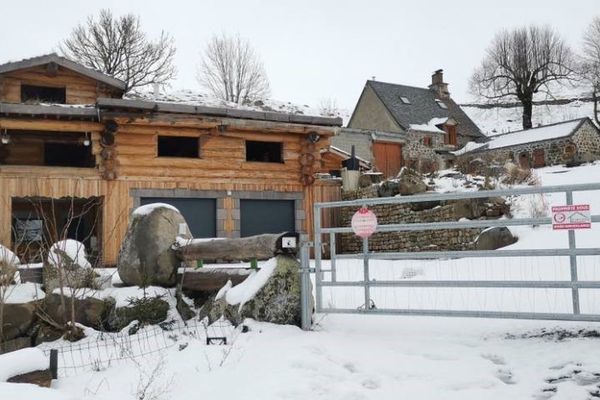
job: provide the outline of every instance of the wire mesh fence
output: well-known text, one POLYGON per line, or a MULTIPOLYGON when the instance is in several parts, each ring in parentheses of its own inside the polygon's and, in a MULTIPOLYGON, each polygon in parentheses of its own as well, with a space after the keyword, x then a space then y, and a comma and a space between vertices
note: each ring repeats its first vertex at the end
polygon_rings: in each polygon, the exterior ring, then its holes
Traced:
POLYGON ((42 344, 38 347, 49 357, 52 349, 58 350, 58 377, 74 376, 84 371, 100 371, 122 361, 141 358, 150 355, 163 352, 177 346, 182 350, 193 340, 207 345, 223 345, 230 346, 234 343, 242 328, 233 326, 229 321, 222 319, 209 325, 207 321, 193 319, 186 322, 174 321, 142 327, 134 332, 126 330, 119 332, 94 332, 78 342, 72 342, 62 341, 42 344))

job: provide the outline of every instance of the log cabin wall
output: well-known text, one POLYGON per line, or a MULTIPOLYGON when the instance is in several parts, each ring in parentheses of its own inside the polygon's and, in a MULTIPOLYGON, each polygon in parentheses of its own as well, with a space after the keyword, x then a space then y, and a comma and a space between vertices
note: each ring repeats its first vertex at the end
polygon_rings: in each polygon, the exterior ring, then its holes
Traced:
MULTIPOLYGON (((0 222, 0 243, 11 247, 11 222, 11 206, 13 197, 81 198, 102 197, 102 248, 104 265, 115 264, 121 242, 126 231, 132 209, 140 203, 136 194, 144 191, 176 194, 203 192, 219 193, 219 208, 224 211, 219 215, 220 235, 232 237, 239 235, 239 198, 284 198, 297 200, 296 228, 309 232, 312 225, 312 203, 330 198, 339 191, 339 185, 319 182, 304 185, 302 181, 303 167, 299 159, 307 140, 306 134, 241 130, 232 128, 220 133, 210 129, 190 126, 159 125, 125 119, 120 119, 116 140, 116 179, 108 180, 103 178, 100 138, 105 124, 93 122, 34 119, 0 118, 0 129, 26 129, 53 132, 91 132, 92 151, 96 158, 96 168, 82 168, 0 165, 0 222), (157 136, 190 136, 200 138, 200 158, 157 157, 157 136), (246 162, 245 140, 274 141, 283 143, 283 163, 246 162)), ((320 150, 329 145, 329 135, 323 135, 317 144, 311 147, 315 165, 320 165, 320 150)), ((335 127, 322 130, 332 134, 335 127)))
POLYGON ((0 101, 10 103, 21 103, 21 85, 29 85, 49 87, 66 88, 66 104, 95 104, 98 97, 120 97, 121 94, 101 83, 93 79, 69 70, 60 66, 53 72, 49 72, 47 66, 38 66, 30 68, 11 72, 0 75, 0 101))

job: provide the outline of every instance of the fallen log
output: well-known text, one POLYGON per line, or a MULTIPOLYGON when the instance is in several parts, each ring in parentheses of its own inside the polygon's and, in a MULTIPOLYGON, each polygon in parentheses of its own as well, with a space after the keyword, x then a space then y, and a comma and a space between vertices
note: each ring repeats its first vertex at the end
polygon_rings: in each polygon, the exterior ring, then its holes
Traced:
POLYGON ((271 258, 278 254, 297 255, 299 246, 299 236, 296 232, 278 234, 264 234, 244 238, 228 239, 213 239, 209 240, 199 239, 193 239, 189 240, 179 238, 173 247, 177 257, 184 261, 200 260, 207 261, 249 261, 253 259, 260 260, 266 260, 271 258))
POLYGON ((245 268, 202 268, 200 269, 187 272, 184 275, 179 273, 178 280, 181 284, 182 289, 203 292, 214 292, 220 290, 230 279, 234 286, 244 281, 249 276, 253 269, 245 268))

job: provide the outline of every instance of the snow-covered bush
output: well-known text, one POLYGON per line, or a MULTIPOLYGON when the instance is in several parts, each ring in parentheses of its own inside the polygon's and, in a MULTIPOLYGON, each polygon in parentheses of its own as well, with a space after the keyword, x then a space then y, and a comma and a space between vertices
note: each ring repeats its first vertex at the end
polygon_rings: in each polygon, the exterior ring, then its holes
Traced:
POLYGON ((87 259, 85 253, 85 248, 84 244, 72 239, 66 239, 53 244, 50 248, 48 254, 48 263, 57 268, 62 267, 69 269, 74 269, 78 267, 83 268, 91 268, 91 265, 87 259))

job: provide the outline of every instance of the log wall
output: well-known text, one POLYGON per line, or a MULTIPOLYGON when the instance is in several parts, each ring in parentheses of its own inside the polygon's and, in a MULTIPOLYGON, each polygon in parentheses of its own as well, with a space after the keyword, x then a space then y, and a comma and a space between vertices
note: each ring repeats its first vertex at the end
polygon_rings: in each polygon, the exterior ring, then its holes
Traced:
MULTIPOLYGON (((314 201, 334 200, 339 198, 339 184, 335 182, 317 182, 305 187, 302 182, 302 166, 299 160, 307 136, 299 134, 266 132, 229 131, 218 134, 206 129, 187 127, 151 126, 147 124, 133 124, 122 120, 116 137, 117 178, 113 180, 102 179, 102 167, 92 168, 67 168, 36 166, 0 166, 0 243, 11 247, 11 197, 40 197, 59 198, 72 196, 81 198, 98 197, 103 198, 102 227, 103 258, 106 265, 114 264, 128 223, 130 213, 135 204, 131 192, 136 189, 170 189, 233 192, 295 192, 304 194, 304 226, 299 227, 306 232, 312 225, 312 205, 314 201), (196 136, 201 137, 201 159, 157 157, 157 138, 158 134, 196 136), (282 141, 284 163, 245 162, 245 140, 282 141)), ((0 129, 29 129, 49 131, 92 132, 92 151, 96 155, 97 165, 101 166, 99 137, 104 127, 102 123, 2 118, 0 122, 0 129)), ((223 203, 227 213, 224 223, 225 232, 230 233, 236 229, 233 216, 234 198, 224 197, 223 203)), ((315 163, 320 164, 320 149, 328 145, 329 137, 323 136, 312 152, 315 158, 315 163)))
POLYGON ((59 66, 55 74, 49 74, 45 65, 16 71, 4 74, 0 78, 0 102, 21 103, 21 84, 52 87, 66 87, 66 104, 95 104, 98 97, 119 97, 120 95, 110 88, 91 78, 82 75, 59 66))

